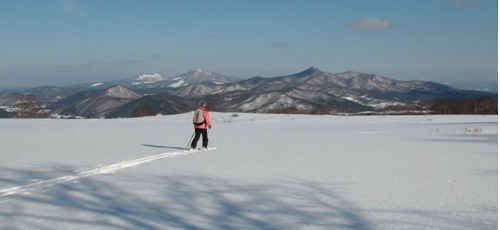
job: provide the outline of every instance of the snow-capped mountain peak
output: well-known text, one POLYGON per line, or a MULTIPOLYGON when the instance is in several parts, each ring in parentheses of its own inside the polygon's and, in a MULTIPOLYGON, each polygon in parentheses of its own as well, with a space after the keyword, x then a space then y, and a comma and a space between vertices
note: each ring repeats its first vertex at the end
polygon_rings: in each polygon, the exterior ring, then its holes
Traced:
POLYGON ((327 74, 327 73, 323 71, 316 67, 312 66, 307 69, 303 71, 296 74, 294 75, 298 77, 303 77, 315 75, 323 75, 327 74))
POLYGON ((93 83, 92 82, 91 87, 97 87, 103 85, 103 83, 101 82, 95 82, 97 83, 93 83))
POLYGON ((116 98, 136 98, 140 97, 139 95, 132 91, 120 85, 116 85, 116 86, 106 89, 105 94, 108 96, 116 98))
POLYGON ((175 88, 192 84, 198 84, 205 83, 218 85, 216 84, 222 84, 234 81, 234 80, 227 76, 217 73, 208 71, 201 68, 196 68, 196 69, 179 75, 173 78, 171 83, 168 87, 175 88))
POLYGON ((165 80, 164 76, 162 74, 156 73, 152 73, 154 74, 143 74, 139 75, 136 79, 137 81, 141 81, 145 83, 145 84, 149 84, 154 83, 156 82, 165 80))
POLYGON ((186 73, 184 74, 188 75, 192 75, 196 77, 201 77, 210 76, 214 75, 214 73, 203 69, 201 68, 197 68, 193 70, 186 73))
POLYGON ((312 73, 317 72, 324 72, 322 71, 318 68, 314 66, 312 66, 310 67, 304 71, 302 72, 308 72, 312 73))

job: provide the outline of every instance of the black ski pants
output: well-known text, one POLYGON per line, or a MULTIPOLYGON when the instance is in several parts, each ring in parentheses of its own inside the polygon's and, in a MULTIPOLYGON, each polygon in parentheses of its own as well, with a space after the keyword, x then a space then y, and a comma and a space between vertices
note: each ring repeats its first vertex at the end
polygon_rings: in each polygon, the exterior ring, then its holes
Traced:
POLYGON ((203 142, 202 146, 205 148, 207 148, 208 144, 208 136, 207 129, 200 129, 196 128, 195 131, 195 135, 193 140, 191 144, 191 148, 196 148, 198 140, 199 140, 200 136, 201 134, 203 138, 203 142))

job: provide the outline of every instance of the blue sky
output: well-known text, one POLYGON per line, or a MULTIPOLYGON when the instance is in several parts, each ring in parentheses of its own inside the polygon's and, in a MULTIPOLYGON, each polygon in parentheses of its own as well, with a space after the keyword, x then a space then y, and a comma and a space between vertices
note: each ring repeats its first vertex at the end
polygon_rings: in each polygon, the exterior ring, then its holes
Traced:
POLYGON ((470 84, 486 85, 497 82, 497 38, 497 0, 423 0, 419 1, 391 0, 366 1, 356 0, 320 0, 246 1, 242 0, 212 1, 131 1, 63 0, 31 1, 3 1, 0 7, 0 82, 0 87, 11 86, 61 85, 93 81, 127 78, 138 74, 159 72, 168 76, 177 74, 199 67, 212 71, 241 77, 282 75, 297 72, 312 65, 333 73, 349 70, 380 74, 397 79, 431 80, 460 86, 470 84))

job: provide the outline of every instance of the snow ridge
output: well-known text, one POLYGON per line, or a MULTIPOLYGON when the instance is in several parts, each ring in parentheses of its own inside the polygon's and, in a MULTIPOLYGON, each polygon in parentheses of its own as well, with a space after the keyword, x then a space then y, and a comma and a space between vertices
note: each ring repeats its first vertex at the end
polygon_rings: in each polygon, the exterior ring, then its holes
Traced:
MULTIPOLYGON (((116 163, 96 168, 80 172, 75 175, 71 175, 63 176, 57 178, 44 180, 33 183, 30 184, 12 187, 5 189, 0 189, 0 198, 4 198, 18 194, 29 193, 30 191, 43 189, 57 185, 92 176, 103 174, 108 174, 113 173, 119 170, 140 165, 146 163, 165 158, 175 157, 184 155, 188 155, 194 153, 204 151, 202 150, 196 150, 192 151, 188 150, 184 150, 186 151, 168 152, 136 159, 134 160, 129 160, 116 163)), ((214 147, 209 147, 208 151, 217 149, 214 147)))

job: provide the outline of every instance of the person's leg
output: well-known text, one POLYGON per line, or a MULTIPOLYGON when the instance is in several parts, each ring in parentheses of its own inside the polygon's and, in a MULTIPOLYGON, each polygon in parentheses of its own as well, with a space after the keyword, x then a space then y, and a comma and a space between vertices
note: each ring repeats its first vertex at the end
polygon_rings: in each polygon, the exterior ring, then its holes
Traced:
POLYGON ((191 148, 196 148, 198 140, 199 140, 201 132, 201 129, 195 129, 195 136, 192 141, 191 146, 191 148))
POLYGON ((207 148, 208 144, 208 134, 207 129, 202 129, 203 139, 203 147, 206 148, 207 148))

